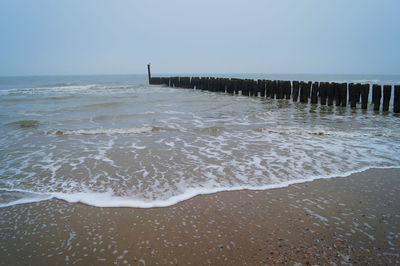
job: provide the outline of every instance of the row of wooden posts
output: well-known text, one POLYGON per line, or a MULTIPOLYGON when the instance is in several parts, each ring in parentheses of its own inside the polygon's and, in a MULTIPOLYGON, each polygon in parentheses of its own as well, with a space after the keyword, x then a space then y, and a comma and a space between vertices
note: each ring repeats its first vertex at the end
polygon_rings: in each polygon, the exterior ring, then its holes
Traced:
MULTIPOLYGON (((334 105, 344 107, 348 104, 355 109, 357 103, 361 103, 361 109, 367 109, 370 89, 370 84, 325 82, 284 81, 278 80, 260 80, 230 78, 196 77, 150 77, 150 84, 161 85, 172 87, 184 88, 200 90, 205 90, 213 92, 220 92, 232 94, 239 94, 239 90, 243 96, 253 96, 268 97, 274 99, 291 99, 295 102, 299 101, 303 103, 308 103, 310 98, 311 104, 317 104, 319 99, 319 104, 331 106, 334 105)), ((382 111, 386 113, 389 109, 389 105, 392 93, 392 85, 384 85, 372 84, 372 101, 375 111, 379 111, 382 97, 382 111)), ((400 113, 400 85, 394 85, 393 113, 400 113)))

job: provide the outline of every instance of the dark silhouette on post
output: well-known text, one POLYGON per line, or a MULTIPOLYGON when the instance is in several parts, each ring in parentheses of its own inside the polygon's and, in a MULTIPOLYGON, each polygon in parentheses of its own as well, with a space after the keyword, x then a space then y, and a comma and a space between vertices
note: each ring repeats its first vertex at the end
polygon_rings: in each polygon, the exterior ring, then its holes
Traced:
POLYGON ((400 113, 400 85, 396 85, 395 87, 394 85, 394 95, 393 112, 396 113, 400 113))
POLYGON ((334 86, 336 86, 332 83, 328 83, 327 86, 327 90, 328 102, 328 106, 332 106, 334 101, 335 94, 335 90, 334 86))
POLYGON ((374 111, 379 111, 380 109, 380 105, 382 94, 382 89, 381 85, 374 84, 373 86, 372 97, 372 101, 374 105, 374 111))
POLYGON ((153 84, 151 82, 151 75, 150 66, 150 62, 147 66, 148 70, 148 76, 149 84, 153 84))
POLYGON ((384 85, 383 100, 383 111, 385 112, 389 110, 389 104, 391 96, 391 90, 392 86, 390 85, 384 85))
POLYGON ((340 91, 341 95, 341 105, 342 107, 346 107, 347 101, 347 83, 343 83, 342 82, 340 91))
POLYGON ((294 102, 297 102, 298 101, 299 93, 299 89, 300 85, 298 81, 293 81, 293 94, 292 92, 293 97, 292 97, 294 102))
POLYGON ((363 109, 367 109, 369 93, 369 84, 365 84, 361 86, 361 108, 363 109))
POLYGON ((318 82, 314 82, 312 85, 311 96, 311 103, 313 104, 317 104, 318 102, 318 90, 319 90, 318 86, 318 82))

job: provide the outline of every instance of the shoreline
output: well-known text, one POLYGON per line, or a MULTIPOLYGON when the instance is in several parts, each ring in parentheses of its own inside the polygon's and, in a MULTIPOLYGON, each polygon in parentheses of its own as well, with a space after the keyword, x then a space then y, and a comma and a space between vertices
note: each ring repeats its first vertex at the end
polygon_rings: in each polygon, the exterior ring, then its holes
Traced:
POLYGON ((41 264, 45 260, 53 264, 108 264, 112 263, 137 265, 170 264, 186 264, 251 265, 267 263, 295 263, 312 264, 347 263, 400 264, 400 168, 378 169, 374 168, 345 177, 322 179, 266 190, 250 190, 226 191, 196 196, 168 207, 142 208, 121 207, 117 208, 94 207, 79 203, 71 203, 56 199, 1 208, 0 251, 1 265, 41 264))
POLYGON ((42 195, 43 198, 33 199, 23 198, 10 203, 0 204, 0 208, 10 207, 16 205, 33 203, 51 200, 61 200, 70 203, 74 203, 83 204, 91 207, 106 208, 138 208, 142 209, 170 207, 198 196, 210 195, 223 192, 252 191, 264 191, 285 188, 293 185, 313 182, 317 180, 341 178, 344 178, 373 169, 400 169, 400 166, 384 166, 380 167, 374 166, 372 167, 364 167, 359 170, 349 171, 342 174, 323 176, 317 176, 309 178, 286 181, 278 184, 272 184, 255 187, 249 187, 243 186, 239 187, 206 189, 202 188, 194 188, 188 189, 188 192, 174 196, 166 200, 156 200, 151 202, 147 202, 138 200, 131 200, 120 197, 111 196, 110 193, 72 193, 70 194, 57 192, 49 193, 42 193, 17 189, 0 189, 0 191, 28 193, 35 195, 42 195), (102 198, 101 202, 94 198, 95 197, 102 198), (105 198, 109 201, 106 205, 105 198))

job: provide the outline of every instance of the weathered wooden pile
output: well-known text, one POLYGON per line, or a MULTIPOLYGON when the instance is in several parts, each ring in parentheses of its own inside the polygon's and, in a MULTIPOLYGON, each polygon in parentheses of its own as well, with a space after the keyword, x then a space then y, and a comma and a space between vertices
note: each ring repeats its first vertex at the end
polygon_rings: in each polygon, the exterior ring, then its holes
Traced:
MULTIPOLYGON (((316 82, 269 80, 260 80, 229 78, 197 77, 150 77, 150 84, 161 85, 172 87, 193 89, 234 94, 241 94, 245 96, 264 97, 275 99, 291 99, 295 102, 299 101, 303 103, 319 104, 331 106, 335 104, 336 106, 345 107, 349 104, 351 108, 356 108, 357 103, 361 103, 361 109, 367 109, 371 84, 324 82, 316 82)), ((400 85, 383 85, 372 84, 372 101, 374 110, 379 111, 388 112, 390 100, 392 93, 392 87, 394 87, 393 112, 400 113, 400 85), (383 95, 382 108, 380 103, 383 95)))

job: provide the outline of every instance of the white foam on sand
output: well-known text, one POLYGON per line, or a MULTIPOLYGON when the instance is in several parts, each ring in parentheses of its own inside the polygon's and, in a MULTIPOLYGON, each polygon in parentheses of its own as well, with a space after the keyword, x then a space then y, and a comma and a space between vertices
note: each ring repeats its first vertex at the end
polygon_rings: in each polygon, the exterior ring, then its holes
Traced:
POLYGON ((0 207, 7 207, 15 205, 22 204, 38 202, 52 199, 54 197, 49 194, 38 193, 29 191, 26 191, 18 189, 6 189, 0 188, 0 203, 0 207), (1 197, 1 196, 5 194, 8 194, 9 198, 8 200, 1 197))
POLYGON ((144 127, 128 128, 111 128, 89 129, 67 130, 63 131, 59 130, 60 131, 55 132, 60 135, 98 135, 102 134, 106 135, 123 134, 128 134, 147 133, 151 132, 156 129, 155 128, 150 126, 142 126, 144 127))
POLYGON ((102 192, 89 192, 67 193, 56 192, 44 193, 39 193, 30 191, 6 189, 0 189, 0 191, 17 192, 30 195, 30 196, 4 203, 0 203, 0 207, 8 207, 13 205, 37 202, 56 198, 71 203, 80 203, 96 207, 121 207, 144 208, 167 207, 192 198, 199 195, 203 195, 226 191, 255 190, 267 190, 287 187, 294 184, 309 182, 319 179, 325 179, 339 177, 347 177, 353 174, 363 172, 373 168, 380 169, 400 169, 400 166, 396 166, 392 167, 368 167, 358 170, 330 176, 317 176, 308 178, 293 180, 272 184, 257 187, 249 186, 217 187, 207 187, 189 188, 180 194, 176 195, 164 200, 151 200, 153 201, 125 197, 115 196, 112 191, 102 192))

